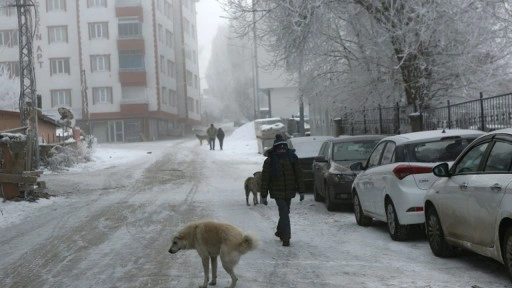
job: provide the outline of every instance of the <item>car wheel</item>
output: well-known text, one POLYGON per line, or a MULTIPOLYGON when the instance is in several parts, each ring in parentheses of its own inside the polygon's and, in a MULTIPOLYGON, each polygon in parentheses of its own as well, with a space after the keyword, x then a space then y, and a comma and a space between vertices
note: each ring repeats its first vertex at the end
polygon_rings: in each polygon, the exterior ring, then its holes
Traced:
POLYGON ((406 225, 401 225, 398 220, 393 202, 391 200, 387 200, 389 201, 386 201, 386 215, 387 221, 388 231, 392 239, 396 241, 402 241, 407 239, 409 227, 406 225))
POLYGON ((432 208, 427 211, 426 216, 426 221, 425 225, 426 235, 429 242, 430 247, 434 255, 440 257, 449 257, 454 255, 454 251, 452 247, 446 242, 438 214, 434 208, 432 208))
POLYGON ((317 202, 322 202, 324 200, 322 196, 318 193, 318 190, 316 185, 314 185, 314 200, 317 202))
POLYGON ((324 187, 325 187, 325 203, 328 211, 332 211, 331 212, 336 210, 336 205, 333 203, 332 202, 329 190, 327 183, 326 183, 324 187))
POLYGON ((356 220, 357 224, 360 226, 370 226, 372 223, 372 218, 365 215, 362 209, 362 207, 359 200, 358 194, 354 191, 353 203, 354 209, 354 213, 356 220))
POLYGON ((503 261, 504 261, 507 272, 511 280, 512 280, 512 227, 509 227, 507 231, 504 238, 503 244, 502 254, 503 252, 503 261))

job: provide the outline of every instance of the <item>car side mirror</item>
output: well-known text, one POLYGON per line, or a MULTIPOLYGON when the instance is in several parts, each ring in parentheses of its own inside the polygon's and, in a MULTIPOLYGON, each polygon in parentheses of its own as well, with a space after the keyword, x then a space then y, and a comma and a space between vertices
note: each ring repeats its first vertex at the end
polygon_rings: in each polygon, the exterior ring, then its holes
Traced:
POLYGON ((362 162, 356 162, 350 165, 350 169, 353 171, 360 171, 364 170, 364 167, 362 162))
POLYGON ((436 165, 432 170, 434 175, 438 177, 449 177, 450 175, 449 167, 448 163, 443 163, 436 165))
POLYGON ((326 163, 327 161, 324 156, 320 155, 321 156, 316 156, 314 159, 315 163, 316 162, 326 163))

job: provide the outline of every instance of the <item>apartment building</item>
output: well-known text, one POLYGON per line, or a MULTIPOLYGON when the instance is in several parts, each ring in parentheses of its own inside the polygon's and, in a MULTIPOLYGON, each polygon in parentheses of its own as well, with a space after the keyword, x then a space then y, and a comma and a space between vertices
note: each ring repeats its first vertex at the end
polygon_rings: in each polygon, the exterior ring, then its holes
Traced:
MULTIPOLYGON (((67 107, 74 113, 78 126, 96 136, 99 142, 128 142, 160 139, 182 133, 200 122, 200 89, 197 52, 197 41, 195 0, 42 0, 35 3, 38 13, 34 16, 36 28, 33 50, 37 84, 36 88, 41 97, 41 105, 44 113, 58 118, 58 107, 67 107)), ((11 8, 3 8, 0 17, 0 62, 10 66, 13 75, 19 75, 16 14, 11 8)))

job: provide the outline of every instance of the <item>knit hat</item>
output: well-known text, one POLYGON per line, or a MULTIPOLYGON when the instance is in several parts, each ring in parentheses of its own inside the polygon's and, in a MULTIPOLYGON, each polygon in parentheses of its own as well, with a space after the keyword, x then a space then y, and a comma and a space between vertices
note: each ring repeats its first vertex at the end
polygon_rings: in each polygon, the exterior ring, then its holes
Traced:
POLYGON ((281 134, 276 134, 275 139, 273 143, 273 147, 279 146, 281 145, 285 145, 287 149, 288 148, 288 144, 286 140, 285 140, 281 134))

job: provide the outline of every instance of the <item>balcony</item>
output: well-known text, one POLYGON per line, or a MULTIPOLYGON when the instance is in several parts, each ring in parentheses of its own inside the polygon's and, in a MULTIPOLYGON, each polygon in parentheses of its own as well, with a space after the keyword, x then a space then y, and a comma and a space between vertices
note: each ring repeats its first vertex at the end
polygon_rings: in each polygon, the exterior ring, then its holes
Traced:
POLYGON ((141 35, 140 37, 129 38, 125 37, 117 39, 117 47, 119 51, 139 51, 144 54, 145 48, 145 44, 144 37, 143 39, 141 35))
POLYGON ((147 114, 149 110, 148 105, 147 103, 121 103, 120 108, 120 114, 123 115, 130 116, 139 115, 145 115, 147 114))
POLYGON ((136 70, 124 69, 120 69, 119 74, 119 80, 122 86, 147 86, 146 71, 136 70))
POLYGON ((122 0, 117 0, 116 3, 116 17, 120 18, 123 17, 137 17, 142 23, 143 19, 143 9, 141 4, 141 0, 128 0, 120 1, 122 0))

